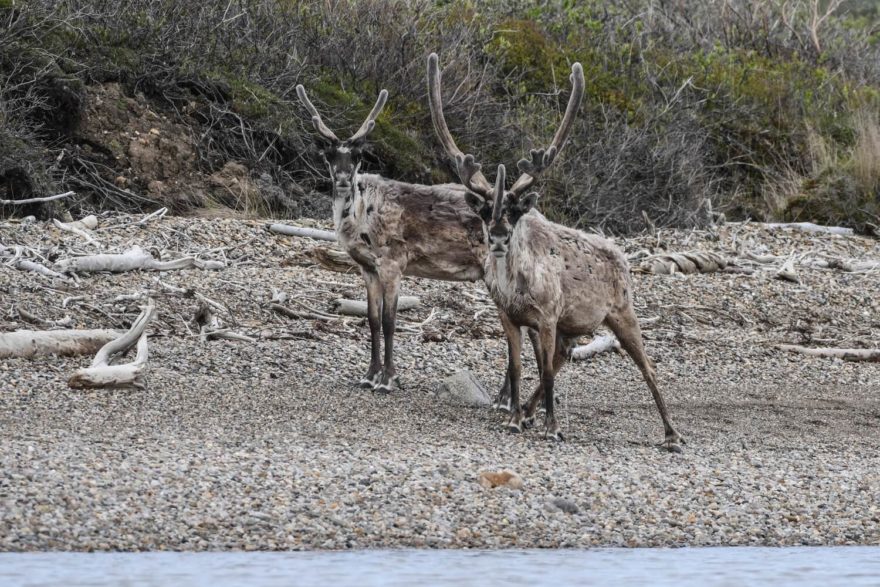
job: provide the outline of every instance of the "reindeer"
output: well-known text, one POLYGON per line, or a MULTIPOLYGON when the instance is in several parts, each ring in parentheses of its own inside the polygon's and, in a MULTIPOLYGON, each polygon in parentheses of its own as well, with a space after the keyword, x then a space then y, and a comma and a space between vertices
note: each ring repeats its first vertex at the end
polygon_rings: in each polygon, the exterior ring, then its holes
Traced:
POLYGON ((610 241, 550 222, 534 208, 540 194, 528 191, 535 181, 553 162, 568 137, 583 95, 584 82, 581 64, 573 64, 571 77, 573 88, 563 119, 550 145, 545 149, 530 150, 530 158, 518 161, 520 176, 507 191, 505 166, 498 166, 494 189, 486 190, 485 185, 471 179, 481 172, 481 166, 472 155, 465 155, 457 148, 444 122, 440 94, 440 78, 436 53, 428 61, 431 109, 437 131, 449 155, 455 159, 459 177, 468 190, 466 200, 483 221, 483 234, 489 253, 485 259, 484 280, 499 310, 508 343, 512 412, 506 427, 513 432, 521 432, 525 424, 534 419, 538 403, 543 399, 545 411, 545 438, 563 440, 554 412, 554 378, 567 360, 577 338, 590 333, 603 324, 611 330, 642 372, 658 408, 665 430, 664 447, 677 452, 684 441, 670 421, 665 403, 657 385, 653 363, 646 355, 639 325, 632 303, 632 283, 627 262, 621 251, 610 241), (522 327, 537 330, 537 350, 541 382, 529 401, 524 414, 520 401, 522 327))
MULTIPOLYGON (((366 284, 368 304, 368 319, 371 335, 371 360, 366 374, 359 382, 360 386, 384 393, 391 392, 397 380, 393 349, 398 294, 402 275, 452 281, 477 281, 483 277, 483 264, 487 251, 483 236, 482 222, 465 201, 467 191, 463 185, 447 184, 429 186, 403 183, 360 172, 364 146, 387 99, 388 91, 382 90, 373 109, 359 129, 349 139, 342 141, 325 125, 301 84, 295 90, 310 115, 317 135, 319 149, 332 179, 333 217, 338 242, 359 265, 366 284), (384 334, 384 362, 380 351, 384 334)), ((473 184, 489 190, 493 186, 478 172, 471 177, 473 184)), ((509 365, 508 374, 500 396, 509 388, 509 365)))

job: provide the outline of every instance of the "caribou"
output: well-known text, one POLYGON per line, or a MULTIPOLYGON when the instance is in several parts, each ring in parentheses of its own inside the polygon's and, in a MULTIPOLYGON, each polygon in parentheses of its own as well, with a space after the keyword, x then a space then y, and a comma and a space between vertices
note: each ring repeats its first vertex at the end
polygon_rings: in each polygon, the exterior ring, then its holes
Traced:
POLYGON ((535 209, 540 194, 529 190, 542 173, 552 164, 568 138, 584 92, 583 70, 578 62, 572 66, 572 92, 561 124, 547 148, 530 150, 530 157, 518 161, 520 177, 507 190, 505 166, 498 165, 494 187, 487 187, 483 181, 474 181, 474 177, 483 177, 480 164, 473 155, 461 153, 443 120, 438 59, 433 53, 428 60, 430 106, 438 135, 449 156, 455 160, 459 177, 467 189, 466 201, 480 218, 487 253, 484 259, 484 280, 491 296, 499 310, 508 345, 511 402, 512 407, 507 429, 518 433, 531 422, 542 399, 545 412, 545 437, 557 441, 564 440, 553 409, 555 377, 566 362, 578 337, 591 334, 602 324, 612 331, 641 371, 659 410, 665 432, 664 447, 677 453, 683 440, 671 423, 664 400, 657 386, 654 365, 646 353, 632 298, 633 286, 626 258, 616 246, 605 238, 577 231, 549 221, 535 209), (520 402, 522 327, 536 331, 540 383, 524 409, 520 402))
MULTIPOLYGON (((483 264, 486 252, 481 219, 465 201, 467 189, 460 184, 419 185, 390 180, 377 175, 360 173, 365 144, 387 99, 388 91, 382 90, 373 108, 359 129, 347 140, 341 140, 326 125, 301 84, 296 89, 300 100, 309 113, 316 132, 317 146, 331 177, 333 220, 339 244, 359 266, 366 284, 369 326, 371 335, 371 358, 367 372, 359 382, 360 386, 382 393, 390 393, 398 382, 394 358, 394 336, 396 325, 397 301, 403 275, 450 281, 477 281, 483 278, 483 264)), ((492 188, 484 176, 478 172, 470 179, 474 184, 492 188)), ((510 386, 507 379, 500 395, 504 395, 510 386)))

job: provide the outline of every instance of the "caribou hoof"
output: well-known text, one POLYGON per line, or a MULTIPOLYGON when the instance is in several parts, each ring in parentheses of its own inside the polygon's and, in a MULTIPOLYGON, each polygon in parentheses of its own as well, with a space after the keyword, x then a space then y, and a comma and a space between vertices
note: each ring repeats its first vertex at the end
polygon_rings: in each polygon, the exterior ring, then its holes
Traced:
POLYGON ((522 420, 522 425, 524 429, 530 429, 536 427, 536 414, 531 415, 527 416, 522 420))
POLYGON ((380 381, 381 375, 381 371, 377 371, 374 373, 369 372, 357 383, 358 387, 366 389, 373 389, 380 381))
POLYGON ((512 404, 510 396, 506 395, 502 392, 496 398, 493 402, 492 408, 498 410, 505 412, 512 412, 512 404))
POLYGON ((660 448, 672 453, 680 454, 683 452, 682 445, 686 444, 685 440, 677 433, 672 433, 667 435, 664 441, 658 445, 660 448))
POLYGON ((546 423, 545 428, 544 438, 551 441, 558 442, 564 442, 564 435, 560 432, 557 424, 555 420, 551 420, 550 422, 546 423))
POLYGON ((509 431, 507 432, 518 434, 522 432, 524 428, 522 418, 521 412, 512 414, 505 427, 509 431))
POLYGON ((380 394, 390 394, 399 384, 399 379, 397 375, 386 373, 382 373, 373 387, 373 391, 380 394))

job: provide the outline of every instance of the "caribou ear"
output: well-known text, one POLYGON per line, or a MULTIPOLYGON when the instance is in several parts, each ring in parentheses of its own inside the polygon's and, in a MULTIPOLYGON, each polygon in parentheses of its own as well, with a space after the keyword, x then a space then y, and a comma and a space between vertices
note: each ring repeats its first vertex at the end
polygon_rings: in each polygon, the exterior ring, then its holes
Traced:
POLYGON ((525 214, 529 212, 536 205, 539 195, 537 192, 530 192, 524 197, 520 200, 519 205, 519 210, 521 214, 525 214))
POLYGON ((475 193, 468 190, 465 193, 465 200, 468 205, 484 222, 488 222, 491 216, 491 206, 480 196, 475 193))
POLYGON ((323 155, 332 155, 339 146, 339 142, 328 138, 322 135, 318 134, 314 136, 314 144, 316 149, 323 155))
MULTIPOLYGON (((360 151, 364 149, 367 143, 368 138, 366 134, 362 136, 354 138, 353 140, 346 141, 346 145, 350 147, 353 151, 354 150, 360 151)), ((372 129, 376 123, 371 121, 368 125, 368 128, 372 129)))
POLYGON ((527 194, 519 196, 511 192, 505 200, 505 206, 508 211, 510 220, 512 224, 516 224, 520 218, 534 208, 540 195, 534 191, 527 194))

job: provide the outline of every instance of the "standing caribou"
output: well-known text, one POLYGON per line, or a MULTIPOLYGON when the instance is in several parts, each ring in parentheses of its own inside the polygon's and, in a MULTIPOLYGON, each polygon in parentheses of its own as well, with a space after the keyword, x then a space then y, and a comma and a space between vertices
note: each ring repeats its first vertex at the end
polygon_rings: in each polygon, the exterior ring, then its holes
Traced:
MULTIPOLYGON (((343 142, 325 125, 301 84, 295 90, 310 115, 316 131, 319 149, 332 179, 333 217, 338 242, 360 267, 367 286, 368 318, 371 335, 371 361, 367 372, 359 384, 379 392, 390 392, 397 380, 393 349, 398 294, 402 275, 452 281, 477 281, 483 277, 483 263, 487 251, 483 236, 482 221, 465 202, 466 188, 456 184, 428 186, 397 182, 375 175, 359 173, 362 153, 367 135, 375 128, 375 121, 387 99, 387 90, 382 90, 374 107, 357 132, 343 142), (381 353, 381 336, 384 335, 384 362, 381 353)), ((477 172, 471 179, 474 184, 491 190, 491 184, 477 172)), ((510 387, 506 381, 503 390, 510 387)))
POLYGON ((444 121, 440 89, 440 75, 437 54, 431 54, 428 59, 429 99, 435 129, 449 156, 455 160, 460 179, 467 188, 467 202, 481 218, 487 249, 484 278, 491 296, 499 308, 508 344, 512 413, 507 425, 511 431, 520 432, 526 422, 533 419, 539 402, 543 398, 545 411, 545 438, 563 440, 554 412, 554 383, 556 375, 567 360, 577 337, 592 333, 602 323, 611 330, 642 372, 659 410, 665 431, 664 447, 677 452, 683 440, 670 421, 665 403, 657 386, 653 364, 646 354, 632 299, 632 283, 627 262, 621 251, 610 241, 550 222, 534 208, 540 194, 528 191, 538 177, 555 159, 570 133, 584 90, 583 70, 579 63, 573 64, 571 77, 573 88, 562 122, 548 148, 531 150, 529 158, 517 162, 521 175, 507 191, 504 165, 498 166, 494 189, 473 178, 482 177, 480 165, 472 155, 465 155, 457 147, 444 121), (522 326, 538 332, 537 355, 541 381, 523 413, 520 397, 522 326))

